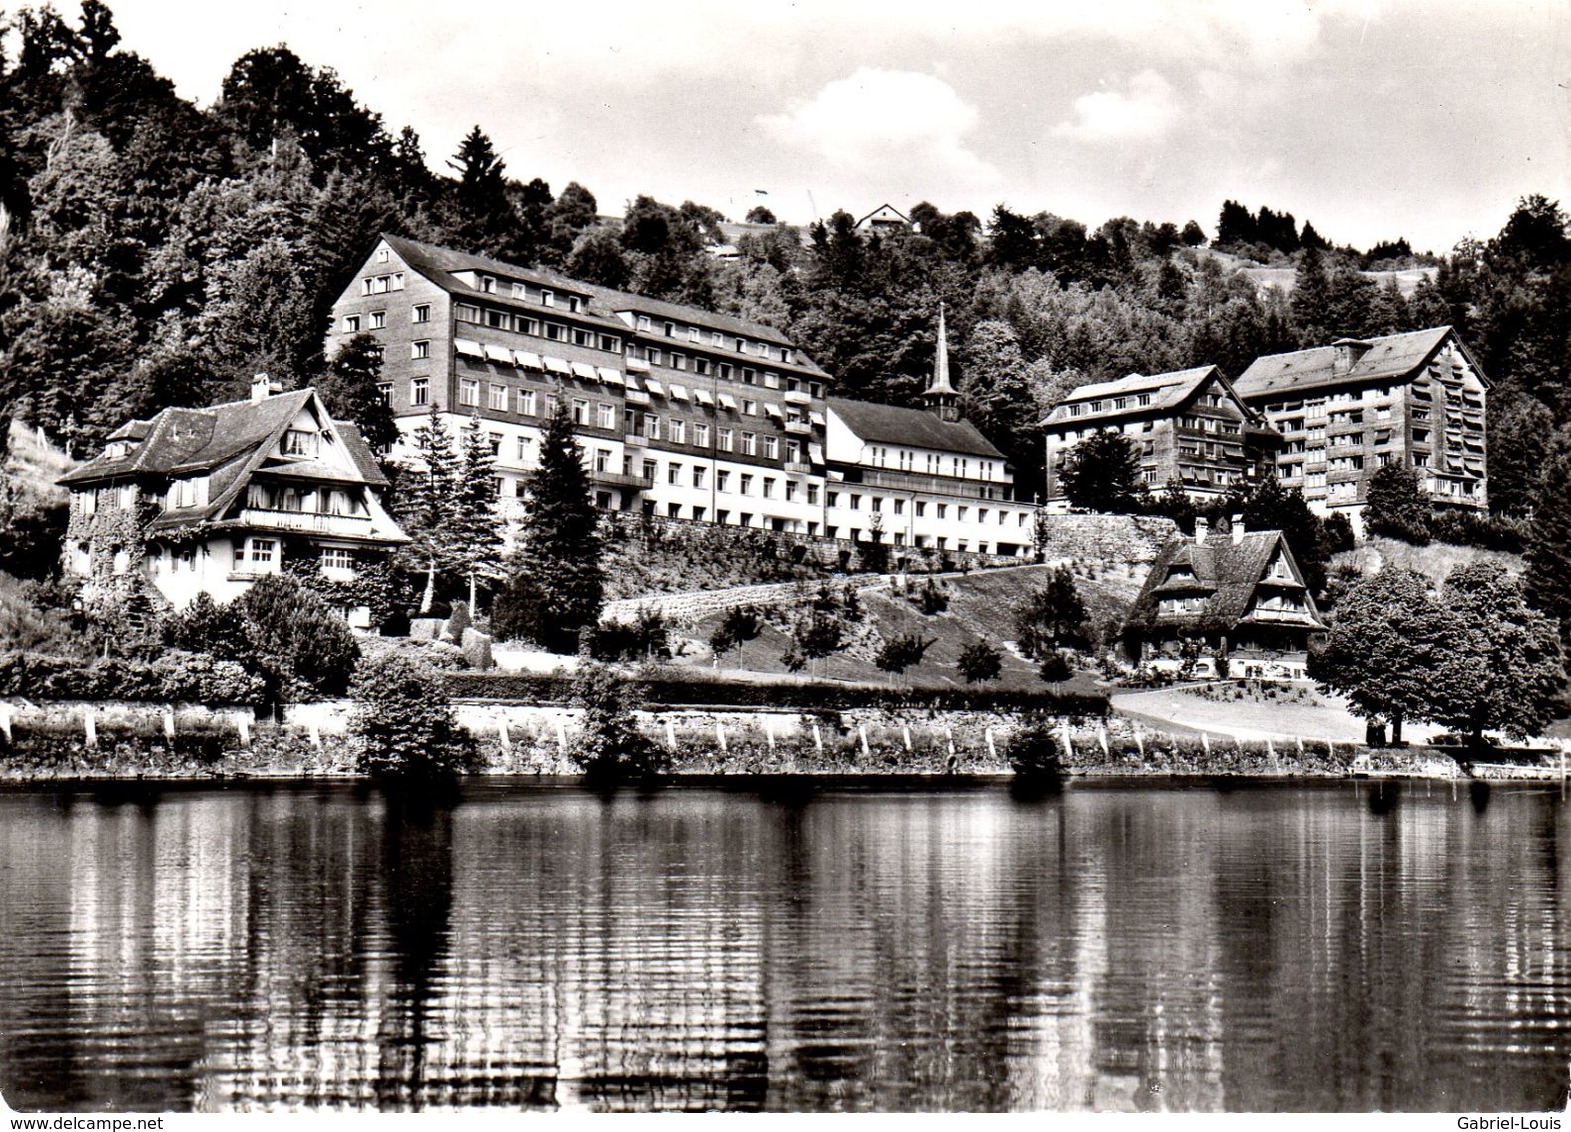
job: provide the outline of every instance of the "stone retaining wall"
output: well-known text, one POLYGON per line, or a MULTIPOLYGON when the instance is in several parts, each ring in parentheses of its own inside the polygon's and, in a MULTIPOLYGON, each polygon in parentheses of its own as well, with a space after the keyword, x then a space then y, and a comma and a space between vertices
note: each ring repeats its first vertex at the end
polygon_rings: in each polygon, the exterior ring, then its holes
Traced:
POLYGON ((1039 531, 1045 535, 1044 556, 1047 561, 1076 560, 1106 564, 1135 563, 1148 564, 1154 560, 1164 544, 1178 534, 1178 527, 1172 520, 1158 516, 1106 515, 1098 514, 1043 514, 1039 516, 1039 531))
MULTIPOLYGON (((601 623, 631 623, 647 610, 657 611, 666 625, 688 626, 707 616, 741 606, 769 607, 793 604, 816 592, 820 583, 788 582, 738 587, 722 590, 666 594, 653 594, 607 602, 601 613, 601 623)), ((829 584, 834 586, 849 585, 860 591, 889 588, 892 580, 890 575, 855 575, 829 584)))

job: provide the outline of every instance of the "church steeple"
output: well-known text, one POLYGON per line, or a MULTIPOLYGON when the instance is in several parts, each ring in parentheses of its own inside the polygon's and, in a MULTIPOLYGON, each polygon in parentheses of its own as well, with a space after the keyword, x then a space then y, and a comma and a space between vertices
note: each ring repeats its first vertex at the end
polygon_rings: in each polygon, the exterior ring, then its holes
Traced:
POLYGON ((923 397, 931 411, 947 422, 959 421, 958 394, 950 381, 944 304, 940 303, 940 309, 933 378, 923 397))

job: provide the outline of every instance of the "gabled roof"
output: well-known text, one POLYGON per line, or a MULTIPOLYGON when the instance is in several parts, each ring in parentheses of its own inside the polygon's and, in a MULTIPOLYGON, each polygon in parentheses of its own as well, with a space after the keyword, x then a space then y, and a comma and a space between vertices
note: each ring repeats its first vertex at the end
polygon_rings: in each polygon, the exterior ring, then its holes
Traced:
MULTIPOLYGON (((576 313, 561 312, 565 317, 599 322, 624 334, 629 327, 614 316, 614 312, 642 313, 654 318, 677 320, 772 344, 790 347, 801 356, 800 367, 821 375, 825 372, 804 356, 787 335, 775 327, 721 313, 655 299, 572 279, 544 268, 528 268, 487 257, 456 251, 385 233, 380 237, 408 266, 448 292, 466 296, 484 295, 485 302, 499 301, 505 305, 522 305, 524 301, 499 293, 481 293, 454 277, 455 272, 479 271, 583 295, 589 299, 589 310, 576 313)), ((527 306, 537 311, 537 303, 527 306)))
POLYGON ((1214 379, 1242 406, 1242 398, 1216 365, 1206 366, 1152 375, 1132 374, 1123 378, 1079 387, 1062 398, 1041 424, 1050 427, 1072 426, 1078 429, 1091 421, 1136 415, 1147 415, 1178 410, 1202 388, 1214 379), (1130 404, 1122 408, 1109 407, 1071 417, 1057 415, 1061 406, 1106 401, 1119 397, 1137 397, 1141 394, 1150 394, 1151 400, 1148 405, 1130 404))
POLYGON ((889 213, 901 223, 908 225, 912 223, 907 216, 887 203, 883 203, 866 215, 856 221, 854 227, 860 228, 864 224, 876 218, 885 222, 890 222, 889 213))
POLYGON ((827 407, 864 443, 890 444, 1004 459, 1003 454, 994 446, 968 421, 947 422, 929 411, 830 397, 827 407))
MULTIPOLYGON (((209 473, 208 505, 198 508, 181 508, 177 514, 166 514, 153 523, 155 529, 201 521, 224 513, 257 470, 262 470, 290 424, 307 405, 316 404, 318 417, 332 424, 356 470, 356 478, 337 473, 327 478, 350 479, 380 488, 388 483, 355 425, 333 421, 312 388, 307 388, 265 398, 225 403, 204 409, 166 408, 152 419, 139 443, 122 458, 101 455, 60 478, 59 483, 76 488, 118 480, 178 477, 187 473, 209 473)), ((310 462, 301 462, 304 475, 311 476, 310 462)))
POLYGON ((1368 346, 1345 373, 1335 372, 1339 346, 1331 345, 1260 357, 1235 382, 1238 394, 1251 401, 1257 401, 1278 394, 1328 387, 1363 384, 1371 381, 1404 379, 1426 366, 1448 339, 1453 340, 1487 386, 1488 380, 1449 325, 1429 329, 1377 337, 1349 345, 1368 346))
MULTIPOLYGON (((1127 628, 1151 629, 1163 624, 1205 631, 1229 631, 1247 616, 1252 598, 1278 552, 1285 556, 1296 577, 1302 575, 1280 530, 1246 532, 1236 544, 1230 531, 1213 531, 1204 543, 1199 545, 1183 535, 1170 540, 1157 557, 1125 623, 1127 628), (1205 598, 1203 610, 1178 614, 1160 612, 1160 597, 1180 593, 1205 598), (1173 566, 1187 567, 1194 577, 1170 581, 1173 566)), ((1310 620, 1303 626, 1320 632, 1325 629, 1312 598, 1300 583, 1269 584, 1303 593, 1310 620)))

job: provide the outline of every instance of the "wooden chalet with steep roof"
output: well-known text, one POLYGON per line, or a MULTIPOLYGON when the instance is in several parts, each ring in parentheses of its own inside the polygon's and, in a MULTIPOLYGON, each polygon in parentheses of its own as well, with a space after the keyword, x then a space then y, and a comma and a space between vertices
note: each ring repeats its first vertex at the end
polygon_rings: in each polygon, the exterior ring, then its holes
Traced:
POLYGON ((1075 445, 1096 432, 1115 431, 1129 437, 1139 460, 1142 487, 1155 494, 1175 482, 1195 500, 1218 498, 1253 481, 1268 465, 1278 440, 1261 413, 1248 407, 1222 372, 1214 364, 1190 369, 1152 375, 1133 374, 1117 380, 1082 386, 1066 396, 1041 423, 1045 436, 1047 473, 1045 502, 1048 510, 1061 512, 1070 509, 1059 475, 1062 462, 1075 445))
POLYGON ((1310 637, 1327 630, 1287 543, 1278 530, 1246 532, 1241 519, 1235 519, 1230 530, 1211 532, 1204 519, 1197 521, 1195 538, 1178 537, 1162 549, 1124 625, 1123 639, 1127 657, 1135 664, 1177 670, 1188 656, 1195 660, 1195 675, 1219 675, 1218 658, 1226 658, 1230 675, 1246 677, 1304 677, 1310 637))
MULTIPOLYGON (((387 482, 355 426, 334 420, 312 388, 282 393, 259 377, 250 399, 199 409, 169 407, 150 420, 128 422, 109 437, 102 453, 59 480, 72 494, 64 558, 66 575, 83 582, 85 598, 97 591, 156 594, 168 605, 181 609, 202 592, 222 603, 235 598, 262 575, 280 573, 286 561, 306 559, 331 580, 352 581, 363 566, 409 540, 377 498, 387 482)), ((352 624, 368 624, 367 610, 345 610, 352 624)))

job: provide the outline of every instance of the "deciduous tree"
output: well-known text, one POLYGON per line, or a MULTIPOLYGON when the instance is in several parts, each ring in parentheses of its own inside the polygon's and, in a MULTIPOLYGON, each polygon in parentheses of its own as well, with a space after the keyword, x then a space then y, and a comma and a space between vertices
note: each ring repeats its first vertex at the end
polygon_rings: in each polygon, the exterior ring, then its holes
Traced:
POLYGON ((1130 513, 1138 508, 1140 469, 1139 457, 1132 441, 1121 433, 1112 431, 1097 431, 1080 441, 1066 453, 1059 471, 1059 482, 1071 505, 1080 509, 1098 512, 1130 513))

